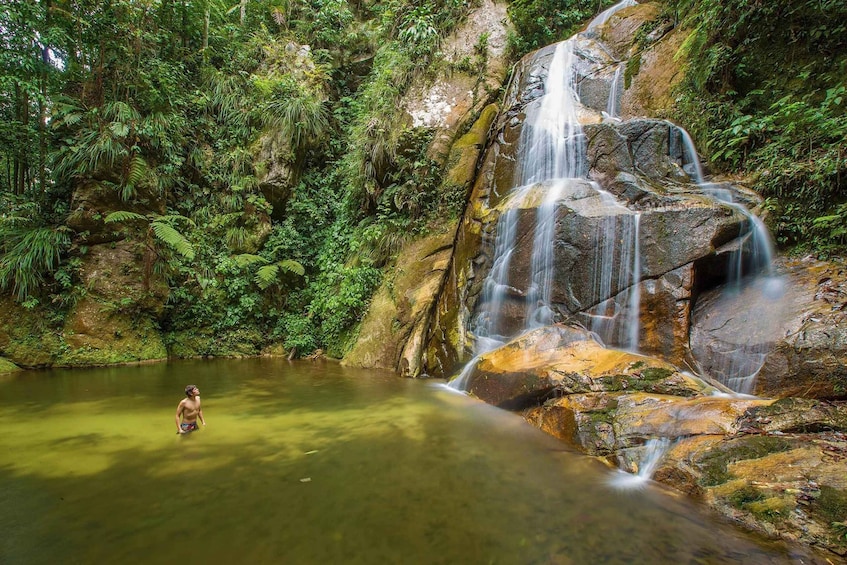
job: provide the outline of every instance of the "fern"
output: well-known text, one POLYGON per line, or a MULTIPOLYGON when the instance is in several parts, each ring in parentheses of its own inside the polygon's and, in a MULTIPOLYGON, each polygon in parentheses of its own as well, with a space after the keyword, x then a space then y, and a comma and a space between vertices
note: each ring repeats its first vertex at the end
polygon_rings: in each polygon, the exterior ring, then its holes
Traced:
POLYGON ((144 215, 129 211, 116 211, 108 214, 104 220, 105 223, 121 223, 134 220, 148 220, 148 218, 144 215))
POLYGON ((60 264, 62 252, 70 246, 70 236, 66 227, 32 226, 31 222, 25 223, 3 218, 0 227, 0 235, 2 239, 0 246, 0 287, 4 290, 12 290, 18 300, 22 301, 34 294, 44 281, 45 274, 53 272, 60 264))
POLYGON ((279 272, 279 266, 276 264, 271 264, 269 265, 264 265, 257 270, 254 280, 261 290, 265 290, 273 284, 275 283, 279 272))
POLYGON ((261 290, 265 290, 277 282, 277 280, 281 274, 288 272, 301 276, 305 275, 305 269, 299 262, 289 259, 285 259, 272 264, 264 265, 257 270, 254 280, 261 290))
POLYGON ((302 264, 294 260, 287 259, 276 262, 282 272, 290 272, 295 274, 299 276, 303 276, 305 274, 305 270, 302 264))
POLYGON ((189 241, 179 232, 174 228, 168 224, 158 220, 151 222, 150 227, 153 232, 158 239, 171 247, 178 253, 189 260, 193 260, 195 256, 195 252, 193 247, 189 241))
POLYGON ((145 176, 149 173, 149 167, 145 159, 136 153, 131 159, 129 165, 129 169, 126 176, 126 184, 130 186, 134 186, 141 182, 145 176))

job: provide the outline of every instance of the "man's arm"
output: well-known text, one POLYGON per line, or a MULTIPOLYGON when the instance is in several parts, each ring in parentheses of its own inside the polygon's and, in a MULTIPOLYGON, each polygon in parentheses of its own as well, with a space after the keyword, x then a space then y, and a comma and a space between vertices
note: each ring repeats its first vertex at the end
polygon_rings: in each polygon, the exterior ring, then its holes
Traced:
POLYGON ((182 413, 184 409, 184 401, 181 401, 178 406, 176 412, 175 419, 176 427, 179 434, 183 433, 180 424, 180 418, 182 413))

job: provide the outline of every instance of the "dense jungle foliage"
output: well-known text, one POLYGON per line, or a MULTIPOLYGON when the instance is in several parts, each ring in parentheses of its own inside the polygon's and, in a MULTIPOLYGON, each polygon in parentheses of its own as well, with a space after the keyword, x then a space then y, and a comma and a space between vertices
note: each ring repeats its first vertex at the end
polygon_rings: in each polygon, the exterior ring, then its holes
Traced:
POLYGON ((804 0, 788 2, 765 2, 749 0, 669 0, 665 15, 691 31, 679 59, 691 61, 685 86, 681 93, 681 120, 691 132, 714 166, 725 172, 739 172, 752 179, 752 187, 767 198, 768 221, 782 247, 842 255, 847 238, 847 4, 841 0, 804 0))
MULTIPOLYGON (((77 213, 73 199, 80 186, 110 191, 126 206, 94 222, 146 232, 156 271, 169 278, 171 291, 161 327, 171 334, 203 328, 218 338, 211 354, 237 350, 241 343, 284 339, 286 346, 307 353, 324 346, 337 356, 381 278, 381 269, 402 240, 425 230, 432 217, 459 214, 461 202, 440 200, 435 188, 440 173, 423 153, 427 139, 403 139, 395 107, 412 75, 422 72, 436 55, 439 42, 472 7, 468 0, 349 2, 342 0, 263 0, 231 4, 214 0, 13 0, 0 6, 0 246, 0 287, 31 308, 49 306, 58 319, 87 290, 79 285, 78 269, 93 240, 92 233, 70 230, 67 220, 77 213), (271 139, 298 178, 292 195, 274 210, 259 185, 262 148, 271 139), (257 237, 269 224, 271 233, 257 246, 257 237)), ((132 296, 120 308, 132 308, 132 296)))
MULTIPOLYGON (((169 300, 158 320, 174 354, 182 354, 184 335, 201 332, 215 337, 184 353, 224 354, 255 351, 274 340, 303 354, 322 348, 335 357, 343 354, 372 295, 402 242, 428 231, 435 221, 461 214, 463 199, 437 191, 442 172, 426 153, 430 133, 402 125, 396 107, 411 79, 439 61, 438 45, 473 7, 473 0, 242 0, 234 5, 220 0, 11 0, 0 7, 0 290, 60 325, 64 315, 87 291, 78 274, 86 254, 103 236, 140 238, 149 250, 147 271, 168 281, 169 300), (293 175, 290 195, 261 183, 268 173, 261 154, 274 146, 293 175), (81 190, 111 194, 121 205, 104 216, 81 218, 75 196, 81 190)), ((678 116, 718 168, 753 173, 756 187, 766 195, 780 243, 835 252, 847 236, 842 179, 845 168, 847 7, 837 0, 766 3, 750 0, 669 0, 664 17, 693 31, 685 46, 692 62, 678 116)), ((513 0, 508 10, 516 31, 509 41, 514 56, 565 37, 611 2, 580 0, 513 0)), ((141 307, 142 297, 130 296, 109 307, 130 311, 141 307)))

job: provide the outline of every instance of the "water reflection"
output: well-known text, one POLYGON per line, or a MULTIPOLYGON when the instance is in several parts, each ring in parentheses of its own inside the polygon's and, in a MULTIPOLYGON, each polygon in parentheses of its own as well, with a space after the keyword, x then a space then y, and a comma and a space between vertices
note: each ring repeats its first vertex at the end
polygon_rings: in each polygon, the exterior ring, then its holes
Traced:
POLYGON ((0 528, 4 532, 0 558, 3 563, 97 563, 116 560, 151 563, 185 559, 211 563, 785 563, 801 557, 742 538, 737 531, 704 517, 698 508, 655 488, 621 494, 608 485, 610 471, 595 461, 562 448, 562 444, 525 424, 518 416, 420 382, 368 371, 354 371, 331 364, 254 359, 238 361, 186 362, 123 368, 35 373, 0 379, 0 528), (173 413, 188 382, 201 387, 208 427, 187 437, 173 434, 173 413))

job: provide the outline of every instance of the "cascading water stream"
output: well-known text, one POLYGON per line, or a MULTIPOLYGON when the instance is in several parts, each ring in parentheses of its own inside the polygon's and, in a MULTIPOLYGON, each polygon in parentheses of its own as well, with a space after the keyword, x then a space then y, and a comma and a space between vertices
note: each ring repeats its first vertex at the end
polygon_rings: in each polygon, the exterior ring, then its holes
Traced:
POLYGON ((586 174, 585 141, 577 111, 579 101, 574 82, 574 59, 573 42, 569 40, 558 44, 550 63, 541 100, 529 107, 520 137, 516 185, 509 197, 512 206, 503 212, 498 221, 493 264, 484 284, 478 312, 472 322, 475 358, 470 361, 459 377, 450 382, 451 387, 464 390, 468 373, 476 363, 478 356, 502 344, 513 332, 504 327, 502 316, 503 307, 510 294, 521 294, 510 282, 510 266, 514 249, 521 204, 541 182, 553 180, 545 195, 542 205, 537 207, 530 282, 525 294, 525 329, 547 325, 552 322, 553 313, 550 305, 557 203, 567 179, 584 178, 586 174))
POLYGON ((609 212, 601 219, 596 236, 597 246, 592 279, 593 297, 602 301, 587 314, 589 327, 604 344, 635 350, 638 346, 638 340, 640 295, 638 284, 640 277, 640 250, 638 242, 640 223, 640 214, 634 214, 616 201, 612 195, 604 191, 599 191, 609 212), (614 297, 624 289, 629 289, 622 298, 621 304, 614 297), (612 210, 620 212, 615 215, 612 210))
POLYGON ((591 31, 605 24, 612 15, 618 11, 627 7, 635 6, 639 3, 635 0, 624 0, 616 4, 601 13, 590 22, 585 31, 591 31))
MULTIPOLYGON (((450 386, 463 390, 470 372, 481 354, 500 346, 515 333, 549 325, 555 321, 551 297, 554 273, 555 237, 559 202, 572 179, 587 180, 586 140, 579 119, 580 102, 575 83, 574 38, 557 44, 544 83, 544 96, 527 106, 518 147, 516 185, 508 197, 510 206, 502 212, 498 221, 492 267, 485 280, 477 311, 471 322, 475 356, 450 386), (526 289, 517 288, 510 278, 510 271, 523 204, 529 198, 535 198, 540 188, 545 191, 541 204, 537 206, 529 278, 526 289), (509 327, 503 315, 505 303, 524 294, 524 319, 522 328, 509 327)), ((598 190, 608 211, 598 234, 597 264, 602 265, 595 274, 596 303, 608 297, 611 287, 617 290, 630 288, 626 318, 635 318, 624 323, 622 317, 612 313, 598 314, 597 319, 604 318, 602 336, 611 344, 636 349, 638 342, 637 282, 640 269, 637 243, 639 218, 616 201, 612 195, 598 190), (620 231, 625 245, 618 246, 620 231)), ((616 11, 637 2, 626 0, 597 17, 604 21, 616 11)))
POLYGON ((544 94, 539 103, 529 106, 519 142, 517 186, 521 187, 553 179, 585 178, 587 171, 585 139, 578 117, 579 98, 575 86, 575 66, 574 42, 572 39, 558 44, 552 59, 544 85, 544 94))
POLYGON ((701 189, 704 194, 735 209, 747 219, 748 231, 730 260, 730 268, 727 282, 731 285, 739 286, 745 272, 767 276, 772 275, 773 244, 768 230, 760 218, 753 214, 742 204, 735 202, 732 193, 727 189, 701 184, 701 189), (747 267, 745 270, 745 247, 748 251, 747 267))
POLYGON ((683 143, 683 168, 698 185, 702 185, 705 179, 703 170, 696 148, 690 135, 684 128, 675 126, 680 133, 683 143))
POLYGON ((670 439, 663 437, 649 439, 644 445, 643 455, 637 466, 637 472, 633 473, 628 473, 624 471, 612 477, 611 481, 612 485, 618 488, 623 489, 643 488, 652 478, 669 448, 671 444, 670 439))
MULTIPOLYGON (((733 209, 746 218, 746 233, 740 234, 736 248, 729 254, 725 293, 716 301, 718 306, 724 310, 737 310, 742 302, 747 309, 755 308, 754 304, 774 305, 784 293, 784 280, 774 274, 772 265, 774 248, 770 233, 762 220, 741 203, 735 201, 732 191, 722 186, 705 182, 702 167, 692 139, 686 130, 678 127, 683 143, 683 168, 695 180, 703 194, 733 209)), ((756 378, 765 361, 768 348, 766 344, 751 347, 732 344, 728 344, 720 348, 711 348, 709 352, 708 370, 702 371, 736 392, 749 395, 753 392, 756 378)), ((747 318, 748 324, 747 329, 751 334, 758 333, 756 324, 765 327, 774 323, 772 307, 769 312, 747 318)))
POLYGON ((537 207, 530 284, 525 293, 525 329, 549 324, 553 319, 549 301, 553 267, 553 243, 555 231, 557 202, 566 183, 564 179, 584 177, 586 173, 585 156, 585 141, 577 115, 578 99, 574 86, 574 57, 572 41, 565 41, 556 47, 545 82, 545 93, 540 102, 529 108, 521 136, 516 187, 508 198, 514 205, 502 213, 498 222, 493 266, 484 283, 480 309, 474 321, 475 353, 483 353, 502 343, 511 332, 503 327, 501 314, 505 300, 514 289, 509 280, 511 259, 514 249, 521 203, 532 194, 538 183, 555 179, 545 193, 543 204, 537 207))
POLYGON ((532 277, 527 296, 526 329, 532 329, 550 325, 553 321, 553 312, 550 306, 553 283, 554 269, 554 254, 556 219, 556 206, 563 193, 566 181, 560 179, 546 192, 543 204, 538 208, 531 264, 532 277))
POLYGON ((617 66, 610 85, 609 94, 606 111, 606 115, 608 118, 615 119, 619 118, 619 108, 618 110, 620 95, 621 79, 623 75, 624 65, 619 63, 617 66))

